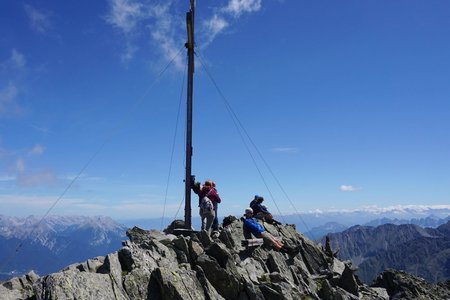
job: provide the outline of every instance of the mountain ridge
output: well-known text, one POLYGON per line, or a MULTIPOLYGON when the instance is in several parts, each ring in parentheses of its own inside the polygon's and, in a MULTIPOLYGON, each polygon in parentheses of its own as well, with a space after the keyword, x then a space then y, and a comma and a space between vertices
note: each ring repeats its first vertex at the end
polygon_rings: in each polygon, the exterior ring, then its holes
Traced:
POLYGON ((128 240, 123 242, 123 247, 113 253, 68 266, 59 272, 40 277, 32 273, 12 279, 0 284, 0 294, 4 295, 4 300, 113 299, 143 300, 148 299, 166 300, 199 299, 281 300, 302 299, 329 299, 368 300, 411 299, 410 295, 435 300, 442 299, 450 297, 450 291, 447 285, 432 285, 408 274, 387 269, 379 278, 376 285, 371 287, 361 283, 355 275, 352 266, 339 260, 330 253, 316 245, 290 225, 272 225, 264 223, 265 230, 282 239, 285 244, 298 250, 293 252, 279 252, 266 245, 247 248, 241 245, 243 221, 230 217, 228 225, 221 229, 218 237, 211 238, 205 231, 197 232, 182 231, 186 236, 174 235, 176 228, 185 226, 182 221, 177 221, 163 233, 156 230, 145 230, 135 227, 127 231, 128 240))
POLYGON ((104 255, 120 246, 122 241, 125 237, 126 228, 108 217, 98 216, 93 217, 77 216, 48 216, 44 218, 37 216, 30 216, 25 218, 11 217, 0 215, 0 259, 2 266, 0 277, 4 279, 14 275, 26 273, 32 269, 39 274, 45 274, 56 271, 68 264, 95 256, 104 255))
POLYGON ((342 259, 350 259, 358 269, 357 273, 365 283, 370 283, 378 273, 387 268, 393 268, 406 271, 420 276, 432 282, 436 282, 450 279, 450 220, 436 228, 425 228, 412 224, 395 225, 391 224, 385 224, 377 227, 365 226, 354 226, 340 233, 333 233, 328 235, 332 247, 339 250, 338 256, 342 259))

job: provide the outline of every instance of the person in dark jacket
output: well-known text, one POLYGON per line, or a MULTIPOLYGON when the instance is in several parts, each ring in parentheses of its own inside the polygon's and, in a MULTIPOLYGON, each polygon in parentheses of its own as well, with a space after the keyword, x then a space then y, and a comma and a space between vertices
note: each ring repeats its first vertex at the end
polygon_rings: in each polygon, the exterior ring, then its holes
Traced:
POLYGON ((283 246, 283 243, 274 238, 271 234, 266 231, 262 225, 253 216, 253 209, 248 207, 245 211, 245 219, 243 220, 244 226, 244 235, 246 239, 250 239, 252 234, 253 235, 258 238, 263 238, 265 245, 272 245, 276 250, 281 250, 283 246))
MULTIPOLYGON (((217 216, 218 208, 218 203, 222 202, 219 196, 219 200, 218 202, 214 202, 214 207, 215 217, 213 221, 212 228, 213 231, 218 232, 219 228, 218 215, 217 216)), ((212 185, 212 187, 215 191, 218 197, 218 191, 217 193, 216 185, 214 181, 211 181, 212 185)))
POLYGON ((216 190, 213 186, 213 182, 207 179, 202 187, 199 182, 194 183, 192 186, 193 191, 199 196, 199 200, 198 205, 200 209, 200 216, 202 220, 202 225, 201 229, 209 232, 212 225, 215 231, 213 223, 217 215, 217 204, 221 202, 221 200, 216 190), (210 199, 213 205, 212 210, 206 209, 202 207, 202 200, 205 196, 210 199))
POLYGON ((254 199, 250 202, 250 207, 251 209, 252 207, 255 218, 263 220, 269 223, 270 224, 281 224, 281 223, 273 219, 273 218, 272 214, 268 211, 267 207, 262 204, 264 200, 264 198, 260 196, 256 195, 255 195, 254 199))

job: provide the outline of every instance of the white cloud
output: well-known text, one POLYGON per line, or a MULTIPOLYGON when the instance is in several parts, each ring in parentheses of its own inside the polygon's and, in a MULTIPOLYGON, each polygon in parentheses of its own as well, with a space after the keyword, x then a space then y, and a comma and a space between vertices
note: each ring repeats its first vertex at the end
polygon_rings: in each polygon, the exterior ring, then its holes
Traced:
POLYGON ((335 209, 319 210, 309 211, 305 213, 314 214, 339 213, 357 213, 361 212, 378 214, 385 213, 421 213, 426 214, 432 211, 437 211, 444 210, 442 211, 450 210, 450 205, 435 205, 432 204, 428 205, 395 205, 384 207, 379 207, 376 205, 364 206, 359 208, 349 209, 335 209))
POLYGON ((30 155, 42 155, 44 152, 46 148, 44 148, 46 147, 40 144, 36 144, 29 152, 30 155))
POLYGON ((20 186, 27 187, 48 186, 53 186, 57 182, 57 178, 53 171, 43 171, 30 174, 26 174, 22 173, 18 174, 17 179, 17 181, 20 186))
POLYGON ((18 78, 21 78, 25 74, 26 70, 26 59, 24 55, 14 48, 11 51, 11 55, 9 59, 0 63, 0 69, 1 73, 6 75, 9 79, 6 85, 0 84, 0 115, 4 115, 8 116, 15 115, 20 115, 23 111, 19 105, 18 100, 19 90, 17 84, 18 78))
POLYGON ((294 147, 276 147, 271 149, 272 152, 285 153, 298 153, 299 151, 299 149, 294 147))
POLYGON ((110 11, 105 18, 107 22, 127 34, 131 33, 136 26, 138 22, 144 18, 143 9, 144 9, 144 5, 135 1, 125 0, 110 0, 110 11))
POLYGON ((64 179, 71 181, 75 179, 76 178, 77 180, 90 181, 104 181, 105 179, 104 177, 88 176, 87 174, 83 173, 79 175, 75 174, 71 174, 64 177, 64 179))
POLYGON ((24 68, 26 64, 26 60, 24 55, 16 50, 17 49, 12 49, 11 53, 11 57, 10 60, 15 67, 19 69, 23 69, 24 68))
POLYGON ((203 34, 207 37, 207 41, 201 46, 205 47, 211 43, 219 33, 221 33, 229 24, 225 19, 217 14, 214 14, 212 18, 204 22, 205 33, 203 34))
POLYGON ((238 17, 243 13, 249 13, 259 11, 261 8, 261 0, 230 0, 228 4, 223 10, 229 13, 230 13, 236 17, 238 17))
MULTIPOLYGON (((179 1, 169 0, 156 0, 152 1, 140 0, 135 1, 127 0, 109 0, 109 10, 107 14, 104 18, 107 23, 118 29, 123 33, 125 40, 125 50, 121 57, 122 62, 128 62, 133 59, 138 49, 137 44, 138 37, 142 37, 142 32, 149 32, 152 46, 157 48, 166 61, 174 58, 186 40, 186 34, 184 13, 181 14, 175 11, 180 7, 179 1)), ((217 36, 230 26, 230 19, 234 22, 244 13, 251 13, 260 11, 262 0, 230 0, 225 6, 218 8, 212 8, 206 7, 202 12, 202 19, 206 21, 196 23, 196 45, 205 49, 217 36)), ((182 59, 178 56, 174 62, 179 69, 183 69, 182 59)), ((187 10, 189 5, 182 6, 187 10)))
POLYGON ((129 42, 127 42, 126 48, 124 53, 121 55, 121 59, 124 64, 126 64, 130 61, 131 61, 134 56, 136 52, 139 48, 131 43, 129 42))
POLYGON ((0 182, 5 182, 14 181, 16 178, 12 176, 6 175, 0 175, 0 182))
POLYGON ((51 28, 50 17, 50 15, 39 10, 27 4, 28 5, 24 5, 25 11, 29 19, 31 28, 39 33, 44 34, 51 28))
POLYGON ((0 90, 0 114, 14 113, 20 111, 17 105, 16 101, 18 93, 18 89, 14 83, 10 81, 7 86, 0 90))
POLYGON ((25 169, 25 162, 22 158, 18 158, 16 161, 15 166, 15 170, 18 172, 23 172, 25 169))
POLYGON ((163 5, 155 5, 152 10, 151 13, 155 21, 153 25, 149 26, 151 29, 151 36, 155 45, 159 45, 161 47, 162 53, 166 60, 170 60, 176 57, 174 63, 179 69, 183 69, 183 65, 181 56, 176 56, 186 37, 181 35, 181 31, 184 35, 186 31, 182 31, 182 22, 174 20, 173 16, 170 11, 170 7, 171 1, 163 5))
MULTIPOLYGON (((141 2, 126 0, 109 0, 110 8, 108 13, 105 17, 106 22, 117 28, 124 34, 125 42, 125 50, 120 56, 122 62, 126 64, 133 59, 139 47, 136 45, 138 37, 142 36, 142 33, 148 32, 152 42, 161 53, 165 60, 171 60, 179 51, 180 47, 184 42, 185 37, 180 36, 185 33, 182 26, 185 19, 174 21, 173 13, 170 11, 173 1, 165 1, 141 2)), ((177 67, 182 68, 183 65, 179 56, 175 61, 177 67)))
MULTIPOLYGON (((18 212, 30 207, 39 208, 44 210, 49 208, 58 198, 57 196, 45 195, 47 196, 25 195, 4 194, 0 196, 0 203, 2 206, 6 205, 13 206, 17 207, 18 212)), ((65 206, 70 206, 75 205, 83 201, 79 199, 69 198, 64 198, 62 202, 59 203, 58 207, 65 206)))
POLYGON ((341 185, 339 189, 342 191, 347 192, 353 192, 357 191, 362 189, 361 188, 357 188, 350 185, 341 185))
POLYGON ((46 135, 49 134, 53 134, 53 133, 49 128, 41 126, 39 126, 35 124, 30 124, 31 127, 36 130, 46 135))

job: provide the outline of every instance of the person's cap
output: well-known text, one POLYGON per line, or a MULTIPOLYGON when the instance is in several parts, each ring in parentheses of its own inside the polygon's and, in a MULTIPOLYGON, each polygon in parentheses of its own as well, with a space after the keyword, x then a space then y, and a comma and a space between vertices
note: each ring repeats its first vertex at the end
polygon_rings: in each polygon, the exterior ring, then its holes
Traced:
POLYGON ((258 199, 260 196, 259 195, 255 195, 254 198, 254 199, 258 199))
POLYGON ((245 214, 251 213, 252 215, 253 213, 253 209, 252 208, 249 208, 245 209, 245 214))

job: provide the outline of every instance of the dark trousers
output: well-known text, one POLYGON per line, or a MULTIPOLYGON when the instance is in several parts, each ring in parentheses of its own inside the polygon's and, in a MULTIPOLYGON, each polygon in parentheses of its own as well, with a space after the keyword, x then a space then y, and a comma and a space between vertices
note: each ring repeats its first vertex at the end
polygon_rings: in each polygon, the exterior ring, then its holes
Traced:
POLYGON ((219 224, 217 214, 217 207, 216 207, 214 212, 215 212, 214 220, 212 226, 212 230, 214 231, 218 231, 219 229, 219 224))

